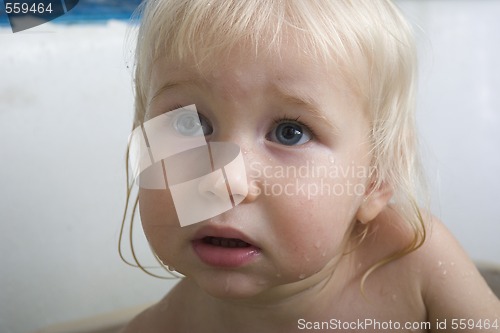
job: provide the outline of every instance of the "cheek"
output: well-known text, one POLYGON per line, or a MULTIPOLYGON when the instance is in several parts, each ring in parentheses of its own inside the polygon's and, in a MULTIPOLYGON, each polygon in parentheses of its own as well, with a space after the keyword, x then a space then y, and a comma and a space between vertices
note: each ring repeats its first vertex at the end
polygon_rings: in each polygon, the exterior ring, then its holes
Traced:
POLYGON ((142 223, 144 228, 168 226, 173 225, 177 222, 177 219, 174 206, 169 192, 164 190, 151 190, 141 189, 139 192, 139 206, 142 223))
POLYGON ((275 202, 275 209, 271 217, 273 232, 276 237, 273 241, 276 249, 281 249, 275 253, 276 257, 275 262, 279 263, 278 271, 295 279, 314 274, 322 270, 342 254, 345 249, 345 242, 348 237, 348 233, 353 222, 353 217, 349 209, 345 209, 345 202, 323 197, 309 200, 306 198, 295 197, 287 199, 287 203, 280 205, 275 202))
POLYGON ((319 248, 322 245, 330 244, 334 245, 339 243, 343 240, 343 236, 353 219, 351 204, 342 200, 332 200, 329 198, 318 198, 309 200, 301 198, 290 198, 287 205, 281 209, 277 209, 275 215, 275 220, 280 222, 276 224, 277 234, 293 241, 294 244, 301 244, 306 243, 314 245, 319 248))
POLYGON ((367 179, 349 176, 341 177, 340 170, 338 174, 332 174, 328 177, 310 172, 308 177, 295 178, 291 177, 268 179, 268 191, 264 194, 268 203, 268 215, 274 237, 273 241, 275 249, 283 249, 275 255, 280 265, 279 270, 295 278, 316 273, 336 260, 345 250, 346 243, 349 239, 351 227, 355 221, 355 215, 364 194, 364 185, 367 179), (272 184, 276 190, 271 192, 272 184), (285 187, 289 185, 287 194, 285 187))
POLYGON ((170 262, 170 258, 180 238, 181 228, 180 228, 174 206, 168 191, 162 190, 147 190, 141 189, 139 192, 139 208, 143 229, 147 239, 157 255, 161 258, 167 260, 164 262, 170 262))

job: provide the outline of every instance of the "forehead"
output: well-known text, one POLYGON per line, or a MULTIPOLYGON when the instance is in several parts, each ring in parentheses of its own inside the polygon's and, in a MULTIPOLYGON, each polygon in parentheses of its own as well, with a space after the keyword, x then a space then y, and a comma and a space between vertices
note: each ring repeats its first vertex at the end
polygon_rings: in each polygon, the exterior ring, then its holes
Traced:
POLYGON ((271 82, 275 85, 292 88, 307 84, 312 88, 321 85, 325 88, 334 88, 338 89, 349 85, 338 65, 331 61, 322 61, 313 57, 306 51, 290 45, 283 45, 278 49, 265 52, 255 52, 255 47, 242 44, 234 46, 230 51, 222 52, 213 52, 199 61, 197 57, 192 56, 181 59, 170 54, 166 54, 157 58, 154 62, 151 71, 149 96, 152 97, 156 90, 167 82, 188 81, 196 81, 210 84, 212 89, 218 86, 224 86, 224 91, 230 92, 237 89, 252 89, 253 86, 265 84, 271 82))

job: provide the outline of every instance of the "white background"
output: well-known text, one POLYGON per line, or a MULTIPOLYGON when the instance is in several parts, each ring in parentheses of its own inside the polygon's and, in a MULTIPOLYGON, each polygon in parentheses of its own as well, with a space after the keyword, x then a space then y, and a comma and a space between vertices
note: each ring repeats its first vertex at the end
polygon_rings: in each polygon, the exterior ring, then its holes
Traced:
MULTIPOLYGON (((131 124, 133 99, 124 41, 126 28, 123 23, 112 22, 106 25, 55 26, 48 24, 24 33, 12 34, 8 28, 0 30, 0 333, 27 332, 51 324, 157 300, 165 294, 172 283, 152 278, 120 262, 116 249, 120 222, 125 196, 124 152, 131 124)), ((500 1, 427 1, 405 0, 399 2, 410 20, 416 25, 421 64, 421 81, 418 117, 425 159, 431 184, 434 211, 450 228, 474 260, 500 263, 500 223, 498 198, 500 158, 500 1)), ((139 247, 145 249, 144 241, 139 247)))

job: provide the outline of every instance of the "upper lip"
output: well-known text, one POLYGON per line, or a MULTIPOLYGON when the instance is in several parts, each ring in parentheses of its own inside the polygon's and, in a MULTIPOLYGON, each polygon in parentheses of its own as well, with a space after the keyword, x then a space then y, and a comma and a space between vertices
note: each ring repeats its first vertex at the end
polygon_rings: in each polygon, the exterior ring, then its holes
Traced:
POLYGON ((230 227, 210 226, 206 226, 199 229, 196 233, 193 240, 201 240, 206 237, 215 237, 233 239, 238 239, 243 241, 251 245, 255 246, 255 242, 249 237, 242 232, 236 229, 230 227))

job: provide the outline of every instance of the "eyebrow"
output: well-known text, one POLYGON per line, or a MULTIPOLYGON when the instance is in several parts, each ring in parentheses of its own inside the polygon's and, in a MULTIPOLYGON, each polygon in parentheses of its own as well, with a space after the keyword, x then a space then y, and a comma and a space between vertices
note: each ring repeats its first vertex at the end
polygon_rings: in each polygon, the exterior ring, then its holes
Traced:
POLYGON ((157 98, 166 91, 171 90, 178 87, 195 87, 199 86, 199 83, 190 79, 183 79, 185 80, 169 81, 163 83, 161 87, 155 92, 153 96, 149 102, 149 104, 157 98))

